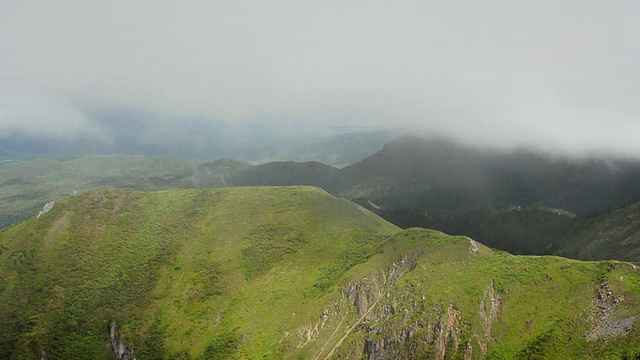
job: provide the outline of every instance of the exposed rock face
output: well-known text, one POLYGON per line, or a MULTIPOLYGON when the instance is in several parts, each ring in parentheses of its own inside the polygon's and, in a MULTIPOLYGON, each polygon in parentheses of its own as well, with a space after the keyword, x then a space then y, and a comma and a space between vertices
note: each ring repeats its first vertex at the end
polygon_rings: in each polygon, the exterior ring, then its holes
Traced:
POLYGON ((44 205, 43 209, 41 210, 37 216, 37 218, 39 218, 44 214, 50 211, 53 207, 55 203, 55 202, 52 201, 44 205))
POLYGON ((470 245, 470 252, 473 253, 477 253, 479 251, 479 247, 477 242, 471 239, 469 239, 470 245))
MULTIPOLYGON (((372 320, 379 319, 380 311, 384 314, 390 310, 386 308, 379 310, 378 305, 380 301, 389 297, 388 292, 396 280, 413 268, 421 252, 416 252, 407 255, 394 262, 392 267, 376 274, 371 274, 359 281, 349 283, 343 290, 339 299, 333 303, 331 307, 324 310, 315 324, 310 323, 298 329, 298 348, 305 347, 308 343, 317 339, 327 324, 329 329, 333 329, 328 340, 317 355, 315 359, 322 358, 327 359, 332 357, 337 349, 341 347, 346 338, 352 333, 364 330, 367 326, 365 324, 372 320), (341 334, 344 334, 333 348, 328 348, 328 344, 341 334)), ((363 348, 350 347, 346 350, 351 354, 350 358, 360 358, 363 354, 363 348)), ((364 346, 365 348, 379 345, 371 343, 364 346)))
POLYGON ((614 337, 627 334, 632 328, 635 321, 640 315, 639 314, 624 318, 617 317, 617 308, 621 303, 625 302, 625 294, 615 297, 607 282, 604 282, 598 287, 596 295, 592 302, 593 306, 591 318, 593 322, 593 327, 591 331, 585 335, 588 340, 592 341, 597 339, 614 337))
POLYGON ((452 357, 455 357, 459 345, 460 331, 458 321, 460 315, 460 311, 452 305, 449 305, 447 316, 441 319, 441 322, 436 330, 438 334, 435 345, 436 355, 435 359, 445 359, 448 349, 452 349, 452 357))
POLYGON ((500 308, 502 297, 501 295, 496 293, 493 286, 493 282, 489 284, 482 300, 478 312, 479 316, 482 320, 483 333, 475 335, 476 339, 480 346, 481 356, 483 359, 487 353, 489 343, 491 339, 491 333, 493 325, 497 318, 498 312, 500 308))
POLYGON ((116 358, 122 360, 136 360, 133 349, 132 349, 125 343, 120 338, 116 331, 116 323, 112 321, 110 328, 110 341, 107 345, 108 348, 112 350, 116 358))
MULTIPOLYGON (((389 295, 389 291, 397 279, 412 269, 421 253, 420 251, 404 256, 394 263, 390 269, 381 272, 374 276, 366 277, 356 283, 350 283, 343 293, 343 297, 347 302, 351 301, 351 305, 357 310, 358 318, 324 359, 330 358, 352 332, 367 329, 367 323, 379 318, 388 311, 378 307, 379 302, 389 295)), ((349 348, 349 353, 361 353, 360 349, 349 348)), ((380 353, 385 357, 385 351, 373 351, 374 354, 380 353)), ((366 349, 372 344, 365 344, 365 352, 370 354, 366 349)), ((390 349, 395 348, 394 344, 390 343, 390 349)), ((376 357, 370 357, 370 359, 376 359, 376 357)))
POLYGON ((322 313, 316 324, 310 324, 298 329, 299 348, 323 336, 323 331, 331 332, 316 359, 343 358, 353 359, 362 358, 373 360, 424 358, 435 359, 463 358, 468 359, 486 357, 489 342, 492 341, 491 332, 501 306, 502 296, 494 290, 493 284, 489 283, 483 297, 478 306, 478 315, 481 328, 471 328, 469 324, 461 323, 462 311, 453 304, 442 303, 434 306, 420 299, 421 294, 430 291, 427 285, 415 284, 405 284, 399 285, 397 281, 405 274, 415 268, 420 251, 403 257, 397 261, 388 269, 375 274, 371 274, 356 282, 350 282, 343 291, 340 299, 322 313), (347 342, 349 335, 354 335, 363 340, 347 342), (330 343, 336 345, 331 348, 327 347, 330 343))
POLYGON ((425 308, 424 304, 414 299, 412 293, 407 292, 400 298, 388 297, 380 307, 371 314, 372 321, 365 323, 367 334, 364 348, 364 352, 370 360, 395 359, 403 358, 408 359, 426 356, 431 359, 444 359, 460 357, 463 352, 463 359, 474 359, 473 345, 479 346, 479 354, 475 358, 483 358, 487 355, 488 344, 492 340, 491 333, 493 325, 497 318, 501 303, 502 296, 494 291, 493 284, 490 283, 479 306, 478 316, 482 322, 482 329, 475 329, 471 331, 473 338, 464 338, 462 334, 466 324, 460 324, 461 312, 455 305, 450 304, 446 307, 442 304, 431 309, 425 308), (402 305, 409 302, 410 306, 402 305))

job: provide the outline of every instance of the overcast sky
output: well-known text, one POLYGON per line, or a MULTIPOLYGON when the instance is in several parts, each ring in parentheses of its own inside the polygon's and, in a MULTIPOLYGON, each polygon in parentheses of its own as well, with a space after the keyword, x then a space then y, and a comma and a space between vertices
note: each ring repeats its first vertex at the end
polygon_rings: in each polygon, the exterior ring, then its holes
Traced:
POLYGON ((272 1, 55 0, 0 0, 0 138, 22 133, 45 137, 109 137, 101 131, 106 120, 95 117, 96 109, 129 109, 158 116, 146 116, 150 122, 220 119, 232 124, 250 120, 279 121, 288 126, 346 121, 389 126, 411 126, 427 133, 443 133, 478 142, 515 145, 530 144, 558 146, 565 150, 603 149, 640 154, 640 4, 637 0, 479 1, 333 1, 272 1))

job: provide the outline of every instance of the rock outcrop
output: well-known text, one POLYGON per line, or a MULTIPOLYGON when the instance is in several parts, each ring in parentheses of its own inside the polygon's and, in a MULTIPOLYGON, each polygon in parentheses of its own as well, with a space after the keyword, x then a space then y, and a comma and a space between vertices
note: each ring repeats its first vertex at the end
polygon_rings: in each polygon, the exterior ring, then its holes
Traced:
POLYGON ((43 209, 41 210, 37 216, 37 218, 39 218, 44 214, 48 212, 52 209, 53 209, 55 202, 53 201, 44 205, 43 209))
POLYGON ((122 360, 136 360, 133 349, 132 349, 121 339, 116 330, 116 323, 112 322, 110 326, 110 331, 109 336, 110 340, 107 346, 110 350, 112 350, 116 358, 122 360))
POLYGON ((640 315, 638 314, 624 318, 620 318, 617 313, 617 309, 626 299, 625 295, 623 294, 616 297, 613 293, 607 282, 603 282, 597 289, 596 295, 592 301, 593 306, 591 316, 593 327, 589 333, 585 335, 587 339, 591 341, 603 338, 609 338, 627 334, 633 327, 635 321, 640 315))

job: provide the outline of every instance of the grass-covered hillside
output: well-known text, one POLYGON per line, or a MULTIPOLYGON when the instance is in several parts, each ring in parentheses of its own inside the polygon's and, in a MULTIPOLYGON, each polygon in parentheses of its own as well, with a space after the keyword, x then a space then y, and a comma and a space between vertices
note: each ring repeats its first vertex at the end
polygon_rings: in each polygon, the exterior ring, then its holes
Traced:
POLYGON ((131 155, 95 155, 76 159, 63 161, 45 158, 38 158, 30 160, 10 163, 0 165, 0 228, 35 215, 46 203, 77 194, 104 187, 114 187, 144 189, 155 189, 159 187, 166 187, 164 180, 182 176, 193 168, 191 161, 170 157, 158 157, 131 155))
POLYGON ((0 359, 115 359, 238 359, 275 358, 308 359, 351 358, 387 359, 634 358, 640 355, 640 273, 624 262, 582 262, 554 257, 521 257, 494 251, 466 237, 454 237, 423 229, 401 230, 361 207, 312 187, 243 187, 212 190, 176 190, 153 192, 122 190, 100 190, 57 202, 49 213, 0 230, 0 359))

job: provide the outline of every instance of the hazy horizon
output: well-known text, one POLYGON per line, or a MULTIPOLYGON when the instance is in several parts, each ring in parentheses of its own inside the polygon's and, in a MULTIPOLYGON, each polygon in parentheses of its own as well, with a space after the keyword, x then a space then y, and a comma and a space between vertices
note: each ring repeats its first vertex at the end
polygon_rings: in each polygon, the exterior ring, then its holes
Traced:
POLYGON ((236 132, 278 129, 286 134, 313 133, 342 124, 356 124, 386 129, 411 129, 414 134, 446 136, 465 142, 502 147, 528 147, 576 154, 600 152, 631 156, 640 156, 640 102, 640 47, 634 36, 640 32, 640 4, 629 1, 510 2, 504 1, 442 3, 368 1, 307 3, 288 1, 185 2, 136 0, 107 2, 10 0, 0 3, 0 44, 4 56, 0 58, 0 142, 24 138, 66 142, 80 140, 97 144, 114 144, 129 139, 150 144, 170 143, 177 138, 202 137, 203 127, 224 137, 224 128, 236 132))

